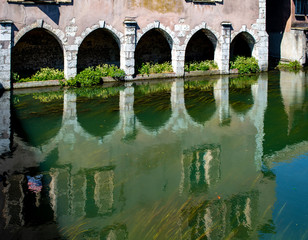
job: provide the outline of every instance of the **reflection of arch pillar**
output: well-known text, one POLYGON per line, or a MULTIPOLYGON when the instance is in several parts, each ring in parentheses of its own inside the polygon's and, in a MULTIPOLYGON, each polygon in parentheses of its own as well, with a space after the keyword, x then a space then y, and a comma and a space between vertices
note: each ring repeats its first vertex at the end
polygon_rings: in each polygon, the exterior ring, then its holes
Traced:
POLYGON ((24 225, 23 211, 24 205, 24 197, 25 197, 23 188, 24 176, 25 175, 19 174, 18 175, 14 175, 10 176, 8 186, 4 188, 3 192, 5 196, 5 203, 3 211, 3 215, 6 221, 5 226, 6 227, 19 227, 24 225))
POLYGON ((7 91, 3 93, 2 97, 0 97, 0 155, 10 151, 10 135, 11 137, 10 120, 11 116, 10 109, 10 92, 7 91))
POLYGON ((171 92, 171 102, 172 112, 177 112, 181 110, 185 110, 184 90, 184 80, 182 79, 177 79, 172 83, 171 92))
POLYGON ((304 102, 305 94, 305 76, 304 78, 305 73, 303 72, 296 73, 286 72, 281 71, 280 74, 280 85, 281 93, 283 100, 285 111, 288 117, 288 133, 290 133, 293 124, 294 112, 296 109, 301 108, 304 102))
POLYGON ((257 169, 260 170, 262 165, 263 148, 264 128, 264 117, 265 111, 267 107, 268 82, 266 74, 260 74, 259 78, 257 83, 251 86, 253 98, 254 98, 254 105, 251 111, 251 115, 250 116, 254 124, 257 129, 257 133, 255 137, 256 139, 256 143, 255 162, 257 169))
POLYGON ((124 135, 129 135, 133 133, 135 128, 135 116, 133 107, 134 105, 134 87, 130 86, 127 86, 124 90, 120 91, 120 107, 119 105, 120 111, 120 122, 122 123, 122 127, 124 135))
POLYGON ((11 57, 12 37, 12 26, 13 22, 9 21, 0 21, 0 47, 1 45, 0 54, 0 89, 2 88, 6 89, 10 89, 11 85, 10 81, 11 77, 11 57))
POLYGON ((220 123, 223 123, 230 118, 229 99, 229 79, 226 77, 222 77, 215 83, 214 88, 214 95, 217 107, 219 114, 219 119, 220 123))
POLYGON ((76 93, 68 91, 64 91, 64 98, 63 115, 63 123, 64 123, 69 120, 76 120, 77 116, 76 104, 76 100, 77 98, 76 93))

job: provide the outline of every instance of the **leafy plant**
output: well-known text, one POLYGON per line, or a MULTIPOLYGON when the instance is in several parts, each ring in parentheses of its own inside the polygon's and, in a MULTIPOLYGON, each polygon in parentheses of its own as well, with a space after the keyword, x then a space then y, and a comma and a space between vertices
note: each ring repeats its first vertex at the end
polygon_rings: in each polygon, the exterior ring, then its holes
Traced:
POLYGON ((147 75, 155 73, 168 73, 173 72, 173 70, 172 66, 170 62, 165 62, 160 64, 158 63, 152 63, 146 62, 148 63, 143 63, 142 62, 141 67, 137 67, 137 72, 142 75, 147 75))
POLYGON ((212 60, 204 60, 206 61, 196 62, 190 62, 185 64, 184 68, 186 72, 195 71, 202 71, 213 70, 218 69, 218 67, 216 63, 212 60))
POLYGON ((255 73, 260 71, 258 64, 258 61, 253 57, 249 57, 237 56, 234 61, 231 61, 230 64, 230 68, 233 69, 238 69, 239 74, 242 74, 255 73))
POLYGON ((124 70, 118 68, 117 66, 113 65, 103 64, 105 65, 100 65, 96 67, 89 67, 80 72, 75 78, 72 78, 66 81, 62 81, 60 82, 62 86, 76 86, 87 87, 100 84, 102 82, 102 78, 105 77, 112 77, 119 80, 124 79, 125 75, 125 74, 124 70))
POLYGON ((51 68, 46 67, 41 69, 33 75, 31 77, 25 78, 20 78, 18 74, 17 73, 13 73, 12 76, 14 82, 25 82, 38 81, 55 80, 59 80, 64 79, 64 74, 63 70, 62 70, 51 68))
POLYGON ((297 61, 292 61, 288 63, 284 63, 280 62, 277 67, 277 69, 286 71, 297 72, 301 69, 302 69, 302 67, 299 61, 295 60, 297 61))

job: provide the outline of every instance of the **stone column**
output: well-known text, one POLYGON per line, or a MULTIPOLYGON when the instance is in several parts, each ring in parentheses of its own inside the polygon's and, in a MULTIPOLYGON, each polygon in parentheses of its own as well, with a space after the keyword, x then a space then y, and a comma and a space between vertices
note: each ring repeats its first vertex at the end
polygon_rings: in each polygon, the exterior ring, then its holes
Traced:
POLYGON ((135 128, 135 116, 133 107, 134 105, 134 87, 128 85, 124 90, 120 91, 120 117, 122 125, 123 132, 125 136, 130 135, 134 132, 135 128))
POLYGON ((0 97, 0 156, 5 153, 10 151, 10 147, 11 127, 10 121, 11 117, 10 108, 10 93, 11 92, 7 91, 3 93, 2 97, 0 97))
POLYGON ((1 20, 0 23, 0 88, 9 89, 11 88, 11 81, 10 83, 11 77, 11 58, 12 38, 12 28, 13 22, 11 21, 6 21, 1 20))
POLYGON ((219 120, 221 124, 223 124, 230 119, 229 97, 229 81, 228 77, 222 77, 215 83, 214 90, 214 95, 219 115, 219 120))
POLYGON ((257 57, 259 65, 261 71, 267 71, 268 69, 268 64, 269 44, 269 37, 266 31, 266 0, 259 0, 259 18, 257 19, 257 23, 253 25, 253 27, 258 33, 259 40, 256 45, 257 51, 257 57))
POLYGON ((75 77, 77 74, 77 61, 78 45, 70 45, 63 47, 65 48, 64 53, 64 75, 65 79, 69 79, 75 77))
POLYGON ((124 33, 124 43, 122 43, 121 50, 121 58, 120 62, 121 68, 125 71, 126 75, 126 79, 132 79, 134 74, 135 74, 135 60, 134 55, 135 57, 136 41, 136 32, 137 22, 134 20, 129 20, 129 19, 124 21, 125 28, 124 33))
POLYGON ((178 76, 183 76, 184 74, 185 55, 185 51, 184 46, 174 45, 172 51, 172 64, 173 70, 176 74, 178 76))
POLYGON ((231 23, 227 22, 223 22, 221 23, 222 29, 221 44, 221 48, 219 52, 216 53, 219 55, 214 57, 217 59, 215 59, 218 64, 220 70, 222 74, 228 74, 229 72, 230 51, 231 37, 231 31, 232 27, 231 23))

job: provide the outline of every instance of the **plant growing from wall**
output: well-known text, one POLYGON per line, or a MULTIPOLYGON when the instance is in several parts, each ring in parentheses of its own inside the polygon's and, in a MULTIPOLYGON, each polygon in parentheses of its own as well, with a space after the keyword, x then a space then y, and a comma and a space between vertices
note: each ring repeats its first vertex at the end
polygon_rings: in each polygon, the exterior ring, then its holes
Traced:
POLYGON ((244 74, 255 73, 260 71, 259 67, 258 62, 254 57, 249 57, 237 56, 234 61, 230 61, 230 69, 237 69, 239 74, 244 74))
POLYGON ((104 80, 101 78, 106 77, 111 77, 120 80, 124 79, 125 75, 125 74, 124 70, 120 69, 117 66, 105 64, 104 65, 100 65, 96 67, 89 67, 80 72, 77 76, 66 81, 60 81, 61 85, 64 86, 76 86, 87 87, 100 84, 104 80))
POLYGON ((173 70, 172 66, 170 62, 165 62, 160 64, 158 63, 152 63, 148 62, 146 63, 142 63, 140 67, 137 67, 137 73, 141 74, 142 75, 146 75, 158 73, 169 73, 173 72, 173 70))
POLYGON ((295 60, 296 61, 292 61, 288 63, 284 63, 280 62, 277 67, 277 69, 285 71, 297 72, 301 70, 302 68, 302 66, 299 61, 295 60))
POLYGON ((46 68, 42 68, 33 75, 31 77, 25 78, 20 78, 20 76, 16 73, 12 73, 12 76, 13 82, 28 82, 37 81, 56 80, 60 80, 64 79, 64 74, 63 70, 56 69, 47 67, 46 68))
POLYGON ((197 71, 201 71, 214 70, 218 69, 218 67, 216 63, 212 60, 204 60, 206 61, 196 62, 192 62, 186 63, 184 67, 185 71, 186 72, 197 71))

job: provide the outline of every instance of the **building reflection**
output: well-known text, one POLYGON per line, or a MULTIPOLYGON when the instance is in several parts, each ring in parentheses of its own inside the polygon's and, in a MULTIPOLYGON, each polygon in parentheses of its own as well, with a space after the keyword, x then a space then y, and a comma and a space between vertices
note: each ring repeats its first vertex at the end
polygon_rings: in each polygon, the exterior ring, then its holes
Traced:
MULTIPOLYGON (((3 229, 21 228, 31 223, 29 210, 47 209, 48 214, 42 223, 55 222, 60 229, 77 229, 82 239, 135 239, 143 230, 138 233, 134 232, 134 225, 150 232, 149 226, 159 227, 162 223, 155 218, 145 218, 151 213, 158 202, 168 202, 170 196, 175 196, 171 209, 158 209, 155 216, 160 219, 168 219, 171 210, 175 209, 175 230, 182 239, 222 239, 232 237, 251 239, 257 238, 259 229, 271 219, 271 211, 267 208, 275 203, 275 179, 265 177, 260 170, 262 166, 265 112, 267 107, 267 96, 268 84, 266 76, 262 75, 250 88, 254 104, 246 114, 240 116, 229 107, 229 79, 225 76, 213 83, 213 93, 216 105, 216 111, 205 123, 197 123, 187 112, 184 98, 185 82, 181 78, 172 82, 170 92, 171 117, 155 131, 150 130, 139 121, 134 109, 135 87, 129 84, 119 92, 119 122, 115 128, 103 137, 93 136, 79 124, 77 111, 78 95, 72 91, 64 91, 63 114, 61 128, 57 134, 39 147, 35 148, 19 143, 18 149, 22 147, 37 156, 31 167, 38 170, 16 175, 14 167, 10 165, 10 172, 7 186, 1 186, 3 229), (48 163, 48 167, 43 170, 42 190, 39 197, 36 192, 29 193, 26 176, 35 176, 41 171, 42 165, 48 163)), ((5 95, 0 98, 1 107, 7 106, 0 112, 1 129, 1 154, 11 151, 10 114, 10 97, 5 95)), ((291 107, 294 96, 287 97, 281 89, 285 104, 291 107)), ((169 234, 163 231, 158 234, 169 234)))

